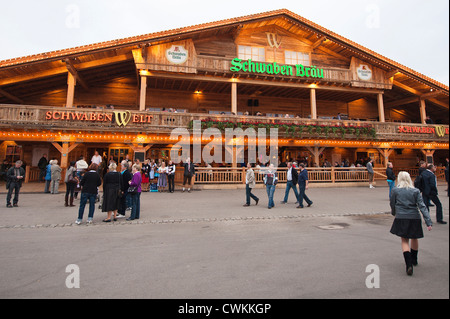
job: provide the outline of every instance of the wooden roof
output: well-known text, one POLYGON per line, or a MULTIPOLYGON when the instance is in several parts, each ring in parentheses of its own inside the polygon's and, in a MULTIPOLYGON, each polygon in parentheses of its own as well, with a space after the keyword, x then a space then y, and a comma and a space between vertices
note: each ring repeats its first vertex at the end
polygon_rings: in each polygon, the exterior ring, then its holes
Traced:
MULTIPOLYGON (((121 76, 122 73, 131 75, 135 74, 133 56, 130 50, 150 44, 157 44, 161 42, 191 38, 209 37, 236 32, 242 29, 263 28, 280 28, 294 35, 312 43, 320 43, 320 49, 329 54, 350 60, 352 56, 356 57, 395 75, 393 90, 387 90, 385 95, 387 103, 398 100, 405 101, 405 105, 415 103, 412 98, 426 96, 429 101, 440 108, 439 114, 444 110, 448 111, 449 97, 449 87, 444 84, 400 64, 308 20, 286 9, 278 10, 175 29, 109 41, 0 61, 0 99, 4 98, 11 99, 39 92, 46 86, 52 89, 66 85, 68 65, 73 64, 86 82, 99 81, 103 78, 121 76), (101 72, 95 73, 101 67, 101 72), (47 80, 38 81, 43 78, 47 80)), ((221 92, 228 91, 227 86, 212 84, 204 91, 221 92)), ((301 91, 290 90, 286 89, 286 94, 296 98, 303 96, 301 91)), ((353 99, 353 94, 340 94, 339 100, 347 101, 353 99)), ((175 80, 169 87, 173 88, 188 84, 175 80)), ((251 86, 245 86, 241 89, 245 92, 251 92, 251 86)), ((335 98, 323 92, 322 99, 335 98)), ((263 94, 276 94, 270 92, 271 88, 266 88, 263 94)), ((209 84, 189 83, 189 87, 209 84)), ((161 82, 154 84, 156 88, 161 88, 161 82)), ((16 102, 20 103, 20 99, 16 98, 16 102)), ((163 85, 163 89, 169 86, 163 85)))
MULTIPOLYGON (((180 36, 196 32, 257 21, 261 22, 265 20, 277 17, 283 17, 290 23, 294 23, 295 27, 289 30, 294 33, 301 33, 303 29, 318 35, 325 36, 330 42, 325 46, 340 54, 349 56, 351 55, 362 54, 376 63, 383 64, 389 68, 396 69, 400 72, 419 81, 426 82, 423 84, 433 85, 448 92, 449 88, 448 86, 398 63, 325 28, 286 9, 281 9, 268 12, 250 15, 191 26, 126 38, 92 44, 66 49, 0 61, 0 69, 7 67, 46 60, 59 59, 76 55, 84 55, 98 51, 105 51, 105 49, 118 49, 125 46, 136 45, 143 42, 147 42, 169 37, 180 36)), ((103 53, 106 58, 109 53, 103 53)))

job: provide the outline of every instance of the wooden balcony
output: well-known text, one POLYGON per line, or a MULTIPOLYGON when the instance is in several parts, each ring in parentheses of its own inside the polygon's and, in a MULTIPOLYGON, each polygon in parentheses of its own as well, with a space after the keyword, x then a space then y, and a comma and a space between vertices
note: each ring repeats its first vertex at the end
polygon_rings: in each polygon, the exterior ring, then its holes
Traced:
POLYGON ((200 121, 202 128, 215 127, 223 130, 227 127, 233 128, 240 127, 244 129, 251 127, 256 129, 261 128, 278 128, 280 137, 286 139, 306 139, 321 140, 325 139, 346 140, 423 142, 428 143, 449 143, 449 125, 429 125, 406 123, 321 119, 265 117, 220 115, 186 113, 152 112, 132 110, 89 109, 83 108, 62 108, 46 106, 6 105, 0 105, 0 129, 4 131, 34 131, 51 130, 55 131, 112 132, 152 134, 170 134, 174 128, 192 128, 194 121, 200 121), (116 122, 117 111, 124 116, 123 123, 116 122))

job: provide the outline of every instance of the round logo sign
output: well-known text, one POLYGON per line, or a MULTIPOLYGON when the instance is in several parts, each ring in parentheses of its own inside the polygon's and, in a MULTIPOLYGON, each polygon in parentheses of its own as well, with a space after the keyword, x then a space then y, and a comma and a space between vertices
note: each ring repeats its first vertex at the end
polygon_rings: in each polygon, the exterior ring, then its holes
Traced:
POLYGON ((171 62, 175 64, 181 64, 186 62, 188 58, 188 51, 181 45, 173 45, 170 49, 166 50, 166 58, 171 62))
POLYGON ((357 69, 357 74, 359 78, 360 79, 364 81, 368 81, 372 79, 372 71, 367 65, 361 64, 357 69))

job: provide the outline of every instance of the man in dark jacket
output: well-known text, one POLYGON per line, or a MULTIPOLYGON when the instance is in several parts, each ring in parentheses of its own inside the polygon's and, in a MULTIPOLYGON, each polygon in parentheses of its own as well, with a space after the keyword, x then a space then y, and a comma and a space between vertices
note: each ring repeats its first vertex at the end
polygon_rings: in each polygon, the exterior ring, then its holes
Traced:
POLYGON ((19 194, 23 181, 25 177, 25 170, 21 167, 23 161, 17 160, 14 167, 9 168, 6 175, 7 179, 6 187, 8 190, 7 198, 7 202, 6 206, 9 208, 16 207, 18 206, 19 194), (11 199, 13 190, 15 193, 13 201, 13 205, 11 205, 11 199))
POLYGON ((422 179, 423 191, 423 197, 425 204, 429 211, 429 202, 431 201, 435 204, 436 208, 436 214, 437 222, 441 224, 447 224, 443 219, 443 210, 442 205, 438 197, 437 180, 435 174, 436 168, 433 164, 429 164, 426 171, 421 172, 422 179))
POLYGON ((296 208, 303 208, 303 198, 306 202, 308 207, 310 207, 313 203, 308 197, 306 194, 306 190, 308 189, 309 180, 308 177, 308 173, 303 163, 299 164, 300 171, 299 178, 298 177, 299 193, 299 204, 296 208))
POLYGON ((40 182, 44 181, 44 180, 46 173, 48 162, 47 156, 48 155, 44 154, 43 155, 40 159, 38 163, 38 168, 40 169, 39 180, 40 182))
POLYGON ((285 204, 289 201, 288 200, 289 195, 291 188, 292 188, 296 197, 296 200, 298 203, 299 199, 299 195, 297 190, 298 178, 298 173, 296 169, 293 166, 291 162, 290 162, 286 164, 288 168, 287 173, 287 181, 285 195, 284 200, 280 203, 285 204))
POLYGON ((121 169, 122 167, 121 176, 121 189, 123 192, 123 194, 121 198, 121 204, 118 210, 118 213, 117 218, 121 218, 125 217, 125 215, 127 207, 127 198, 132 196, 128 194, 129 182, 132 178, 132 174, 129 170, 129 165, 128 161, 124 160, 121 163, 121 169))

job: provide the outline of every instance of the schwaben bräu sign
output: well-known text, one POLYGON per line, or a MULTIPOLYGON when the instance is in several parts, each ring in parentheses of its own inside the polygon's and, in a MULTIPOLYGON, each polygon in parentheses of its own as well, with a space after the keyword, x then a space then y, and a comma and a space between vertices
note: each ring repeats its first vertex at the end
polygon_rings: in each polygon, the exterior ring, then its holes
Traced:
POLYGON ((240 71, 252 73, 263 74, 276 75, 281 74, 281 75, 302 77, 309 78, 324 78, 324 70, 320 69, 315 66, 305 66, 300 64, 294 65, 281 65, 275 62, 271 63, 261 62, 255 62, 250 59, 244 61, 243 59, 236 58, 231 61, 230 71, 235 72, 240 72, 240 71))
POLYGON ((65 111, 46 111, 46 120, 57 120, 75 122, 115 122, 119 126, 126 127, 129 123, 142 124, 151 123, 153 116, 151 115, 133 114, 129 111, 115 111, 112 113, 87 112, 65 111))

